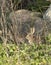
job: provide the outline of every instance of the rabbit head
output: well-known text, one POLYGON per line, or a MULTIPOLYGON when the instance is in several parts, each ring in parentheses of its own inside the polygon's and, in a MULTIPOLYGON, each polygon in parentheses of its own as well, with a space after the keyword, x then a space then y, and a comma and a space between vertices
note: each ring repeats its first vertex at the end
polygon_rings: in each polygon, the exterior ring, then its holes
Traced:
POLYGON ((33 35, 35 31, 35 28, 33 27, 34 28, 30 28, 30 32, 27 34, 26 38, 30 44, 34 42, 34 35, 33 35))

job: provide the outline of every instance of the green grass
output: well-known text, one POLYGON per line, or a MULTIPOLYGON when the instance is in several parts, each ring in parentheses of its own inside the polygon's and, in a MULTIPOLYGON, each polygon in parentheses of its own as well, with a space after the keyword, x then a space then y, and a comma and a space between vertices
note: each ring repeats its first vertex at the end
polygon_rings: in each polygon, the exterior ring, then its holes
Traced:
POLYGON ((25 43, 23 44, 22 44, 18 46, 17 46, 14 44, 8 44, 5 46, 2 45, 4 44, 0 44, 0 65, 51 65, 51 44, 44 44, 36 45, 38 44, 29 45, 25 43))
POLYGON ((31 44, 24 43, 16 45, 17 44, 13 44, 9 43, 11 44, 6 44, 5 46, 2 44, 0 44, 0 65, 51 65, 51 34, 49 34, 46 38, 46 42, 48 43, 44 44, 46 43, 40 44, 34 43, 30 45, 31 44))

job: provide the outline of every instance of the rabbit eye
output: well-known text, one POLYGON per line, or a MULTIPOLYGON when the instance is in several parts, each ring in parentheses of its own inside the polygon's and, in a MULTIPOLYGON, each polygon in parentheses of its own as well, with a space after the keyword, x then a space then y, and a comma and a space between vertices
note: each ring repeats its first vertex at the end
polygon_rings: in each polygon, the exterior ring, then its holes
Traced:
POLYGON ((31 36, 30 34, 29 36, 31 36))

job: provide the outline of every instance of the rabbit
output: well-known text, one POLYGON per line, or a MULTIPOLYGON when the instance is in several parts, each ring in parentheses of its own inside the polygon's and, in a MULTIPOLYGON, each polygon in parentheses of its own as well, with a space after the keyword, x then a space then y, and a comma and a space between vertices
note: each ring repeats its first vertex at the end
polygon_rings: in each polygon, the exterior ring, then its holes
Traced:
MULTIPOLYGON (((16 39, 16 41, 18 41, 18 42, 22 42, 22 39, 21 40, 19 36, 21 36, 21 38, 25 38, 26 37, 27 40, 25 41, 25 44, 28 39, 27 38, 29 36, 29 34, 27 35, 27 33, 29 33, 30 32, 30 28, 34 27, 35 20, 39 18, 38 16, 42 15, 39 12, 37 13, 37 12, 33 12, 28 10, 24 10, 23 8, 22 10, 18 10, 18 11, 12 12, 10 14, 8 19, 9 23, 7 23, 8 27, 11 32, 11 33, 14 33, 12 35, 13 36, 13 39, 16 39), (18 40, 16 39, 18 37, 19 38, 18 40), (27 37, 26 37, 27 36, 27 37), (20 39, 20 40, 19 40, 20 39)), ((30 37, 32 37, 33 33, 35 32, 35 28, 34 31, 31 31, 31 33, 30 33, 31 35, 30 37)), ((25 39, 23 39, 23 42, 25 39)), ((28 43, 28 42, 27 43, 28 43)))
POLYGON ((23 8, 22 10, 17 10, 17 11, 12 12, 9 14, 7 26, 8 25, 8 28, 11 32, 13 37, 13 39, 16 39, 16 41, 18 41, 18 42, 22 42, 23 39, 23 42, 24 42, 25 38, 28 40, 29 43, 33 43, 36 40, 38 43, 41 39, 42 36, 44 36, 44 34, 42 34, 43 33, 43 29, 45 29, 45 32, 46 32, 46 25, 45 25, 45 22, 47 24, 47 27, 49 32, 51 29, 48 28, 51 28, 51 22, 49 22, 47 23, 48 20, 47 19, 43 19, 48 17, 45 16, 42 17, 41 13, 38 12, 33 12, 28 10, 24 10, 23 8), (17 40, 17 36, 19 39, 17 40), (50 23, 50 24, 48 25, 48 23, 50 23), (21 36, 21 38, 19 36, 21 36), (39 41, 37 41, 39 39, 39 41), (35 40, 34 40, 35 37, 35 40), (43 18, 43 17, 45 17, 43 18), (34 34, 34 33, 36 33, 34 34), (37 35, 37 34, 39 34, 37 35))

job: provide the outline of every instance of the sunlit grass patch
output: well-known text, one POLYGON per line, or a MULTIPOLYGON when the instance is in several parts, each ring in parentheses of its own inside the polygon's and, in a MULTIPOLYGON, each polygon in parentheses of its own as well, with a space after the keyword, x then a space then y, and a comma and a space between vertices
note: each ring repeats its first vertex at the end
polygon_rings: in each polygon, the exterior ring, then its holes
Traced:
POLYGON ((39 45, 35 44, 31 45, 27 44, 22 44, 18 46, 17 46, 14 44, 7 44, 5 48, 1 43, 0 45, 0 65, 4 65, 2 64, 7 65, 27 65, 25 64, 30 65, 50 65, 51 61, 51 44, 47 45, 49 44, 41 44, 39 45))

